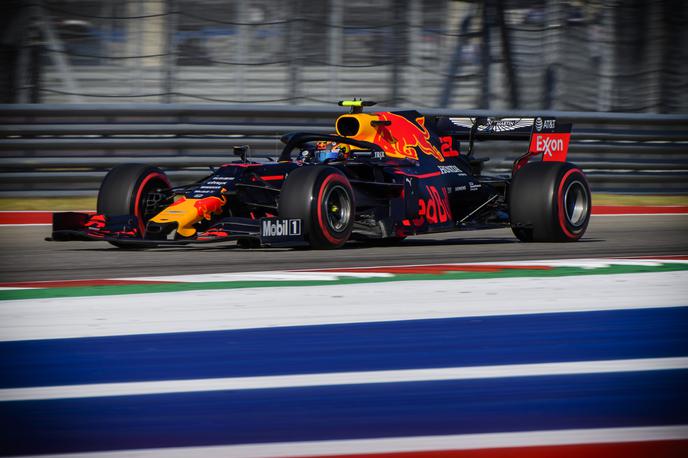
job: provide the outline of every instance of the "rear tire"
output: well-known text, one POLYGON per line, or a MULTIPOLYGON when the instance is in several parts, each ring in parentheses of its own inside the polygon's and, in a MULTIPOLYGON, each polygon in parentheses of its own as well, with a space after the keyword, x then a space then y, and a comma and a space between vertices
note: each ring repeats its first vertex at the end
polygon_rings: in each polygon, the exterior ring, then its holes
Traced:
POLYGON ((337 248, 345 244, 350 238, 353 228, 355 207, 353 190, 346 176, 336 168, 323 166, 304 166, 290 172, 281 190, 278 208, 278 213, 281 218, 302 219, 305 236, 311 247, 318 249, 328 249, 337 248))
MULTIPOLYGON (((169 180, 163 171, 156 167, 142 164, 125 164, 114 167, 106 176, 99 189, 97 204, 97 213, 107 216, 134 215, 137 219, 138 225, 137 229, 142 239, 145 235, 145 229, 147 221, 154 216, 156 212, 147 211, 147 201, 151 193, 158 189, 167 189, 171 187, 169 180)), ((129 244, 125 242, 109 242, 120 248, 147 248, 156 245, 129 244)))
POLYGON ((533 162, 525 165, 513 177, 509 191, 509 205, 512 230, 518 239, 524 242, 566 242, 578 240, 585 232, 589 222, 592 203, 590 189, 586 178, 582 171, 571 163, 551 162, 533 162))

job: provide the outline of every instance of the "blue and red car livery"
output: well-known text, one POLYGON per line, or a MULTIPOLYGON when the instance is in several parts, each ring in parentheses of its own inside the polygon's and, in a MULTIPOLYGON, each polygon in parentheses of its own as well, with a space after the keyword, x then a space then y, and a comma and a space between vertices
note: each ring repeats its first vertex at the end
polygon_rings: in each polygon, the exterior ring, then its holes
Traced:
POLYGON ((244 247, 267 245, 308 245, 315 248, 337 248, 352 239, 398 241, 415 234, 509 227, 521 241, 576 241, 585 233, 590 216, 591 194, 584 172, 566 160, 572 125, 547 117, 517 118, 478 118, 425 116, 414 110, 364 113, 363 108, 373 102, 351 101, 339 103, 352 109, 335 120, 335 133, 329 135, 303 132, 289 133, 282 137, 284 147, 277 161, 265 162, 247 160, 244 147, 235 152, 241 157, 218 168, 202 180, 173 188, 164 172, 155 166, 128 163, 114 168, 106 175, 99 192, 97 214, 55 213, 51 240, 105 240, 123 248, 149 247, 178 244, 238 241, 244 247), (473 157, 473 143, 487 139, 529 140, 526 152, 515 159, 511 173, 501 176, 482 174, 483 160, 473 157))

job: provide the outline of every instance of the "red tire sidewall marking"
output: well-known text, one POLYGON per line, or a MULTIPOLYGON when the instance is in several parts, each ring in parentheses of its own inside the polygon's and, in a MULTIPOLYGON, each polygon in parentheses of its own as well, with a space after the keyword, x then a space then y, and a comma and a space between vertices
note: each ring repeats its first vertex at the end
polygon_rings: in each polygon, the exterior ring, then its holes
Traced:
POLYGON ((136 196, 135 201, 134 214, 137 218, 141 237, 143 237, 145 232, 145 225, 142 216, 140 212, 140 199, 143 191, 147 183, 156 178, 160 179, 170 188, 170 183, 167 177, 163 174, 156 172, 154 172, 147 175, 142 181, 139 185, 136 196))
POLYGON ((581 170, 576 168, 574 168, 567 171, 562 178, 560 182, 557 197, 558 214, 559 224, 565 235, 570 239, 574 240, 580 237, 579 235, 575 234, 568 229, 566 221, 564 204, 562 195, 563 189, 567 179, 574 173, 578 173, 584 176, 581 170))
MULTIPOLYGON (((335 245, 340 245, 344 240, 335 238, 329 231, 326 223, 323 217, 322 209, 323 205, 323 200, 324 193, 327 188, 329 183, 333 181, 343 185, 346 189, 350 189, 350 186, 347 180, 341 175, 333 173, 333 174, 328 175, 322 183, 320 187, 316 203, 317 207, 317 221, 322 234, 327 240, 329 242, 335 245)), ((352 208, 353 206, 353 198, 352 200, 352 208)))

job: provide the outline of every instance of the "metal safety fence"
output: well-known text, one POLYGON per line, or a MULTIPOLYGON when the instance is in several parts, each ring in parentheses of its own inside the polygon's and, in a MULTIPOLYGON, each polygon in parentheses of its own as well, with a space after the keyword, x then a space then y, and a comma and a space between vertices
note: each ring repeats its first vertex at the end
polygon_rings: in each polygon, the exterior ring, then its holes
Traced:
MULTIPOLYGON (((15 104, 0 106, 0 196, 42 196, 95 195, 100 182, 108 169, 118 164, 133 162, 158 165, 168 172, 173 182, 179 184, 203 177, 214 166, 237 159, 231 154, 233 146, 250 145, 251 157, 265 160, 278 157, 282 147, 280 137, 287 132, 298 131, 329 133, 334 132, 334 119, 343 112, 339 107, 311 106, 199 104, 15 104)), ((425 109, 424 115, 519 117, 552 116, 574 123, 568 159, 581 166, 588 175, 594 191, 664 193, 688 193, 688 115, 660 115, 586 112, 425 109)), ((476 157, 489 157, 484 173, 496 174, 508 173, 514 159, 526 150, 526 142, 484 142, 477 143, 474 149, 476 157)), ((375 107, 381 111, 395 108, 375 107)))
POLYGON ((331 99, 361 97, 396 105, 431 107, 495 108, 680 113, 688 109, 688 62, 685 52, 688 35, 688 3, 674 0, 654 1, 470 0, 225 0, 5 0, 0 3, 0 66, 10 70, 0 74, 0 103, 99 103, 122 102, 155 103, 282 103, 312 105, 327 104, 331 99))

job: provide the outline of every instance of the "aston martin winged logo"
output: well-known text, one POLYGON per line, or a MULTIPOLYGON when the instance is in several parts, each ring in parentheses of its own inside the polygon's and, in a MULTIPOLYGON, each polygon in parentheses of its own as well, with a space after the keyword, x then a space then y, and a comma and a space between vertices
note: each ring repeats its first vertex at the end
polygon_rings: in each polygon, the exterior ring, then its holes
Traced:
MULTIPOLYGON (((522 128, 532 126, 534 122, 534 118, 495 118, 491 117, 482 122, 477 125, 477 131, 484 133, 495 133, 511 131, 522 128)), ((471 129, 476 122, 476 118, 471 118, 465 117, 463 118, 450 118, 451 122, 457 126, 471 129)))
POLYGON ((450 120, 453 124, 459 127, 467 128, 468 129, 472 128, 474 124, 475 118, 463 117, 451 117, 450 120))
POLYGON ((524 127, 532 127, 534 120, 533 118, 504 118, 500 119, 494 118, 487 118, 486 124, 478 126, 478 131, 491 132, 503 132, 515 130, 524 127))

